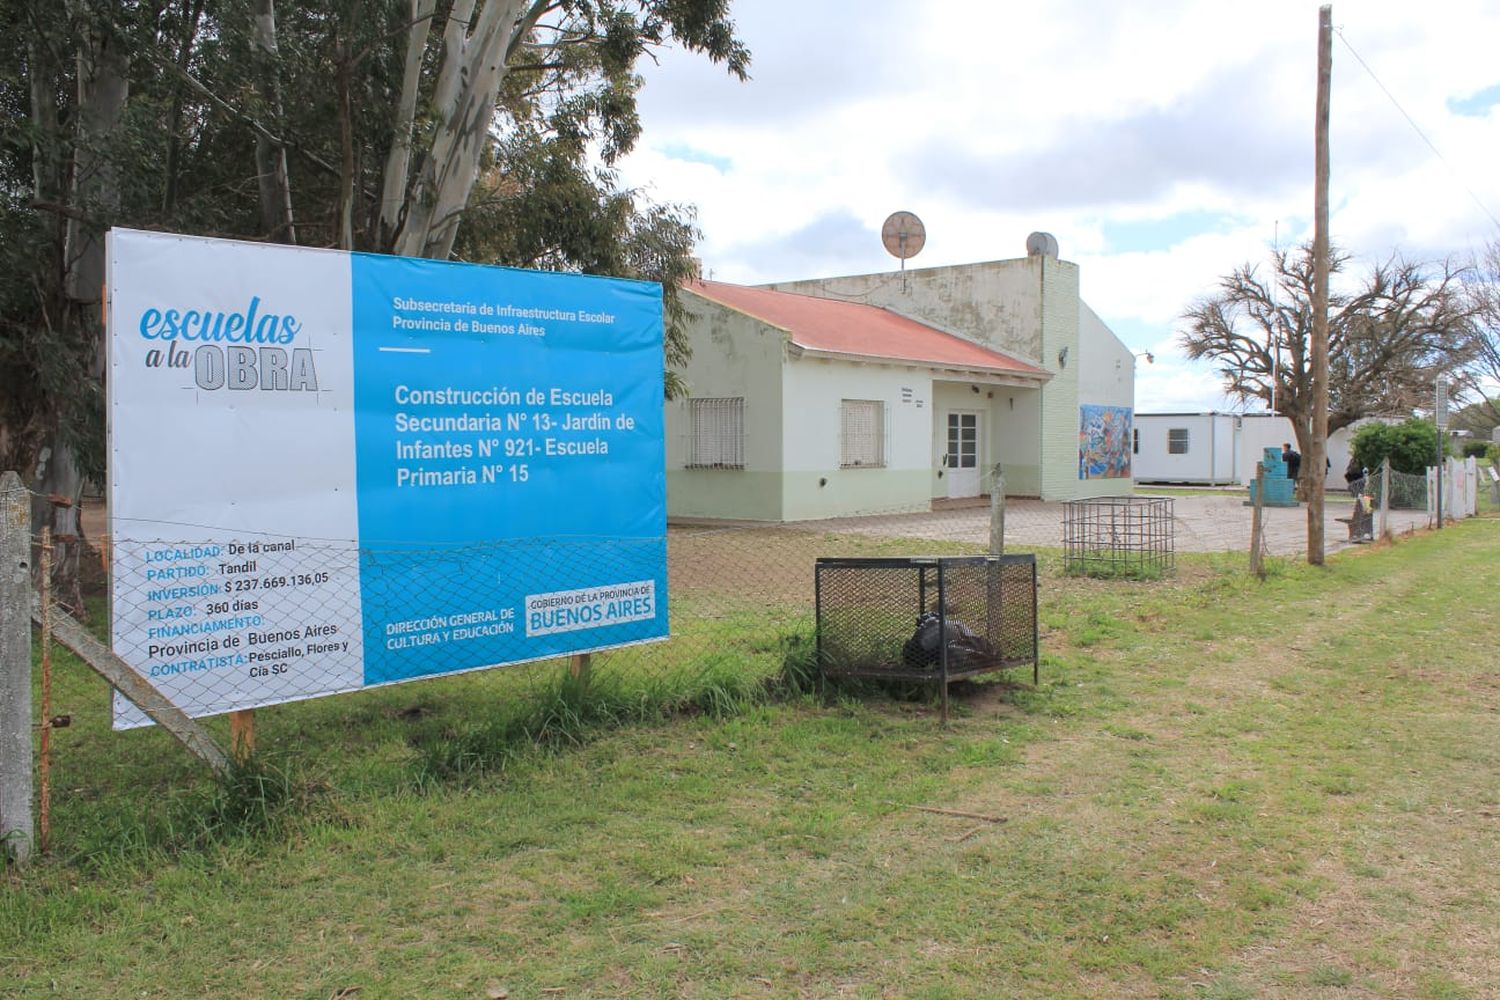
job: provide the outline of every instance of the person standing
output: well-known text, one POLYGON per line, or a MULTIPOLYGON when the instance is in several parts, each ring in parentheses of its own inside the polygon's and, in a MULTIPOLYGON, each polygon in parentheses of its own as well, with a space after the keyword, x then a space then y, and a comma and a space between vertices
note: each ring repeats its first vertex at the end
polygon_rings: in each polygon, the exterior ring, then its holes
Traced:
POLYGON ((1291 443, 1286 441, 1283 445, 1282 457, 1287 467, 1287 477, 1295 483, 1297 481, 1300 469, 1301 455, 1291 447, 1291 443))
POLYGON ((1344 476, 1347 487, 1351 495, 1358 496, 1365 477, 1365 471, 1355 456, 1351 454, 1344 476))

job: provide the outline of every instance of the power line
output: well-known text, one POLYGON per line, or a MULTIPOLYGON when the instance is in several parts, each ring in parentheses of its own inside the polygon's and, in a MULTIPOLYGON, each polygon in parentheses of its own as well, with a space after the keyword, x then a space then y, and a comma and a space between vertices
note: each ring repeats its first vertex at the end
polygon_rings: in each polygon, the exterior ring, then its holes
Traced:
POLYGON ((1453 173, 1459 184, 1496 228, 1500 231, 1500 220, 1467 184, 1457 169, 1441 152, 1366 62, 1348 41, 1341 28, 1335 30, 1343 44, 1413 129, 1439 160, 1453 173))

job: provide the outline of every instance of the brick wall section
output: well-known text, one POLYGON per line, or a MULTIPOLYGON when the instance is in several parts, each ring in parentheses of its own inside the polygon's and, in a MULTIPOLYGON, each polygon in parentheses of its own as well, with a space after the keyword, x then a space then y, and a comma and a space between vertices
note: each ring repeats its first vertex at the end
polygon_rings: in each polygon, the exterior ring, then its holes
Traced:
POLYGON ((1044 390, 1041 409, 1042 499, 1061 500, 1076 498, 1082 485, 1078 478, 1078 437, 1079 415, 1078 375, 1079 365, 1079 269, 1076 264, 1047 257, 1031 258, 1039 262, 1042 364, 1055 374, 1044 390), (1068 351, 1067 365, 1060 366, 1057 357, 1064 348, 1068 351))

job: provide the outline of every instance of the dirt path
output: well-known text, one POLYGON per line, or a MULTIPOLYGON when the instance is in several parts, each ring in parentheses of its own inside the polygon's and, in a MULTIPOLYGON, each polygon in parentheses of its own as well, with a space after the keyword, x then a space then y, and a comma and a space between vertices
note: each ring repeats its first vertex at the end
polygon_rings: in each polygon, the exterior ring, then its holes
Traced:
MULTIPOLYGON (((1494 858, 1500 855, 1500 787, 1492 780, 1500 753, 1500 680, 1482 643, 1456 636, 1435 620, 1430 627, 1392 637, 1393 613, 1422 620, 1433 612, 1413 605, 1433 567, 1391 561, 1385 577, 1360 581, 1360 600, 1327 616, 1286 608, 1258 636, 1254 618, 1215 635, 1184 640, 1180 663, 1139 662, 1128 649, 1061 649, 1053 636, 1053 656, 1098 662, 1099 683, 1132 706, 1097 723, 1072 723, 1055 738, 1028 747, 1017 777, 974 788, 955 808, 1020 817, 1071 831, 1103 854, 1122 849, 1144 887, 1186 878, 1207 910, 1264 906, 1268 915, 1266 941, 1239 950, 1182 987, 1188 995, 1264 997, 1500 997, 1500 908, 1494 858)), ((1109 995, 1159 996, 1161 983, 1143 979, 1134 990, 1110 982, 1109 995)))

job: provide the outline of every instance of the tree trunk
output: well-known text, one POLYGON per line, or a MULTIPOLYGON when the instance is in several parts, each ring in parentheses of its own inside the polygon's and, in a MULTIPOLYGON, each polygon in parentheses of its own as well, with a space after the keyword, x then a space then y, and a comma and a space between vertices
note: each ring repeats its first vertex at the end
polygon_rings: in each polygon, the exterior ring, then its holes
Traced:
MULTIPOLYGON (((113 218, 119 207, 118 170, 105 143, 121 121, 129 95, 129 60, 121 42, 110 32, 91 22, 82 35, 77 53, 78 99, 71 202, 81 213, 68 217, 62 264, 63 306, 56 320, 66 336, 84 341, 91 347, 87 377, 96 383, 104 377, 105 356, 101 310, 105 272, 104 234, 93 220, 113 218)), ((82 537, 79 511, 84 485, 84 471, 60 427, 55 426, 34 470, 36 527, 51 524, 54 538, 54 581, 62 594, 78 597, 77 569, 82 537)))
MULTIPOLYGON (((129 60, 120 42, 106 31, 91 27, 84 35, 77 54, 78 90, 78 118, 74 168, 73 203, 86 217, 107 218, 119 207, 118 184, 115 165, 103 146, 121 119, 128 97, 129 60)), ((97 305, 102 299, 104 272, 103 234, 96 226, 73 215, 67 222, 66 279, 64 285, 68 299, 81 306, 97 305)))
POLYGON ((411 0, 410 7, 412 22, 408 30, 407 46, 401 90, 393 126, 393 138, 384 169, 377 249, 388 250, 394 246, 404 221, 405 213, 403 209, 410 166, 412 131, 420 83, 420 74, 436 0, 411 0))
POLYGON ((496 97, 506 71, 506 56, 527 4, 517 0, 488 0, 472 31, 465 34, 459 15, 472 11, 472 0, 457 0, 445 33, 443 62, 434 96, 434 105, 444 113, 443 123, 420 169, 408 205, 406 224, 396 248, 401 255, 445 259, 450 255, 462 213, 477 178, 479 163, 494 118, 496 97))
POLYGON ((1311 460, 1312 432, 1310 415, 1302 414, 1292 418, 1295 447, 1302 458, 1298 476, 1294 488, 1295 497, 1300 501, 1306 501, 1308 494, 1312 464, 1311 460))
MULTIPOLYGON (((164 170, 164 179, 162 205, 163 212, 170 214, 176 207, 178 178, 180 171, 181 145, 180 135, 184 98, 183 87, 179 79, 174 86, 169 121, 168 146, 164 170)), ((177 66, 181 74, 187 74, 205 0, 194 0, 178 47, 177 66)))
POLYGON ((360 4, 356 2, 336 48, 338 53, 338 65, 336 73, 340 146, 340 182, 338 212, 338 248, 347 251, 354 250, 353 222, 356 176, 353 135, 351 90, 354 56, 351 40, 353 25, 359 18, 360 4))
MULTIPOLYGON (((292 244, 297 242, 293 213, 286 148, 258 133, 256 139, 256 155, 262 228, 270 239, 292 244)), ((252 44, 259 57, 260 69, 257 82, 264 102, 279 126, 282 116, 278 66, 279 55, 276 34, 274 0, 254 0, 252 44)))
MULTIPOLYGON (((61 202, 64 188, 59 152, 63 145, 60 138, 60 125, 54 89, 59 83, 56 65, 50 60, 46 45, 34 37, 28 41, 28 62, 30 101, 32 120, 32 144, 33 198, 39 202, 61 202)), ((58 217, 49 215, 49 233, 57 233, 59 229, 58 217)))

